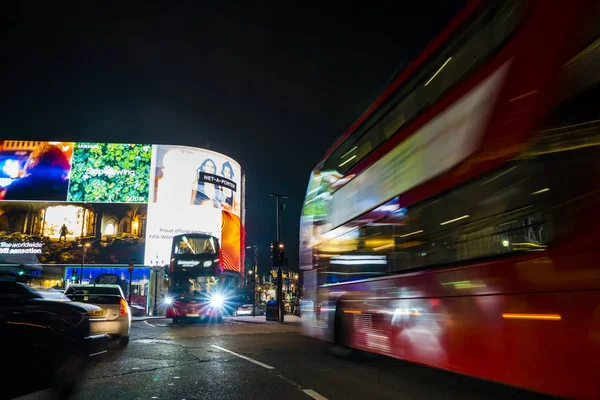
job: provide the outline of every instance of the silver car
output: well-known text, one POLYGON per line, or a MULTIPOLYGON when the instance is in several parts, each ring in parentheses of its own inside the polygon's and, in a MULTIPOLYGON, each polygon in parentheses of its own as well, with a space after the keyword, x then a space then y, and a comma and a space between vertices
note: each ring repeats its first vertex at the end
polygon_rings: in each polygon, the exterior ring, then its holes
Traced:
POLYGON ((65 290, 65 294, 70 300, 78 302, 92 304, 100 307, 100 310, 93 311, 89 313, 90 329, 92 335, 107 334, 114 338, 118 338, 121 345, 127 345, 129 341, 131 325, 131 312, 120 286, 116 285, 100 284, 96 285, 92 284, 72 284, 65 290))

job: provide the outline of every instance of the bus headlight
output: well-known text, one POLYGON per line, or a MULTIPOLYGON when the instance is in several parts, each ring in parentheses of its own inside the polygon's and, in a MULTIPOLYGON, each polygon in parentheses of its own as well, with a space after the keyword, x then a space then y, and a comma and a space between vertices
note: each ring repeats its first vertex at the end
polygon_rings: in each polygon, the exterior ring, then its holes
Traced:
POLYGON ((167 296, 166 298, 165 296, 164 302, 165 304, 170 305, 172 304, 173 300, 172 298, 167 296))
POLYGON ((215 307, 215 308, 223 306, 225 299, 223 295, 217 293, 213 295, 212 295, 210 299, 210 302, 211 306, 215 307))

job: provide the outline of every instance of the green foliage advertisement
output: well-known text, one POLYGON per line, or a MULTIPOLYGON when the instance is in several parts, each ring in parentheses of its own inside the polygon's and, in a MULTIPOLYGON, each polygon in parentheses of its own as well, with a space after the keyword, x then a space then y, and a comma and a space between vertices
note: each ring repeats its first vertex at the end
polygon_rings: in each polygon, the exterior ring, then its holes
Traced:
POLYGON ((75 143, 72 160, 70 182, 67 200, 81 202, 111 202, 144 203, 148 201, 148 195, 150 180, 150 169, 152 146, 140 144, 86 143, 75 143))

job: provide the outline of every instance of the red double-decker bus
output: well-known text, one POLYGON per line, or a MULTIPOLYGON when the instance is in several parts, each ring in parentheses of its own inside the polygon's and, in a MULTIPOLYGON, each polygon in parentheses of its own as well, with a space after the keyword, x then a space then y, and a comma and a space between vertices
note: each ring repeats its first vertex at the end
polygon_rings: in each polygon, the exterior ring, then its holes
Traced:
POLYGON ((173 237, 171 258, 168 271, 168 295, 165 300, 167 318, 172 318, 174 323, 186 320, 222 321, 224 312, 226 312, 226 304, 230 299, 237 273, 224 270, 221 260, 221 248, 217 238, 210 235, 191 233, 173 237))
POLYGON ((305 334, 352 348, 364 350, 542 392, 572 398, 600 398, 600 228, 600 112, 598 108, 600 59, 600 14, 597 2, 515 1, 474 1, 463 10, 405 71, 401 73, 329 151, 311 174, 301 218, 300 264, 304 274, 303 327, 305 334))

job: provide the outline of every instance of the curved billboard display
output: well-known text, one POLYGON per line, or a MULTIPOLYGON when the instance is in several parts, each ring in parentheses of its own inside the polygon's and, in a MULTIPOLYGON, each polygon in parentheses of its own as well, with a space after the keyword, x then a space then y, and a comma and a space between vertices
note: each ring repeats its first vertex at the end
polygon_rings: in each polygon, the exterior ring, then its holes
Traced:
POLYGON ((183 146, 134 144, 20 141, 0 140, 0 264, 55 264, 59 265, 86 264, 127 264, 133 258, 138 265, 168 264, 172 237, 181 233, 198 232, 214 235, 223 242, 223 261, 225 269, 242 273, 241 249, 243 227, 240 219, 243 208, 242 175, 240 166, 235 160, 213 151, 183 146))

